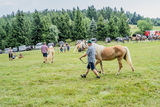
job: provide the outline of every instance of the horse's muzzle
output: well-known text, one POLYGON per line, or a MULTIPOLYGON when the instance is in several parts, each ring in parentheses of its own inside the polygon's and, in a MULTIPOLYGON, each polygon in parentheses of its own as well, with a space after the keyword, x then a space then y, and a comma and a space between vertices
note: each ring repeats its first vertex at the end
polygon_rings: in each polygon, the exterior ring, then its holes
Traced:
POLYGON ((80 48, 79 47, 78 52, 81 52, 82 50, 82 48, 80 48))

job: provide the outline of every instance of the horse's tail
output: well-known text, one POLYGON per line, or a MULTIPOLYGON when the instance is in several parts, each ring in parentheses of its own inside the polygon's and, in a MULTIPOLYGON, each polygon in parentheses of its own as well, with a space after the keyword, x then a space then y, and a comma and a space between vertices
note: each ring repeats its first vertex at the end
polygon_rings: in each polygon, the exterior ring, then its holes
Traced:
POLYGON ((124 57, 124 58, 128 63, 132 63, 130 53, 129 49, 126 47, 124 47, 126 50, 127 51, 124 57))
POLYGON ((133 72, 134 70, 132 63, 130 52, 128 48, 126 47, 124 47, 126 50, 127 51, 124 57, 124 58, 130 66, 132 70, 133 72))

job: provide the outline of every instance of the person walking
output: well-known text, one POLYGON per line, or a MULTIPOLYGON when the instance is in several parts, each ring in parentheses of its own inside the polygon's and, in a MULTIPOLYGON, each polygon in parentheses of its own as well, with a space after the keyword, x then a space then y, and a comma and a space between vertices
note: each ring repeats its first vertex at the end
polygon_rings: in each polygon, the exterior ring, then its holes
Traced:
POLYGON ((90 41, 87 42, 89 47, 88 48, 87 52, 82 56, 81 55, 80 59, 84 57, 88 56, 88 62, 87 69, 86 73, 81 75, 82 78, 86 78, 87 74, 88 74, 90 69, 93 71, 97 78, 101 78, 100 77, 98 74, 97 70, 95 68, 95 56, 96 52, 94 47, 92 45, 92 41, 88 40, 90 41))
POLYGON ((46 42, 43 43, 45 44, 41 47, 41 51, 43 55, 44 60, 43 63, 47 63, 47 56, 48 48, 46 44, 46 42))

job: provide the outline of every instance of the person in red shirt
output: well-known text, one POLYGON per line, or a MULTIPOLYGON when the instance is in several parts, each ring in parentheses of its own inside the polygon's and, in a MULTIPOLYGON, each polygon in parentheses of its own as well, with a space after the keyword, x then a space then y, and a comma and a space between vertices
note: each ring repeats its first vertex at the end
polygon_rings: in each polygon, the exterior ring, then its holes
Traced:
POLYGON ((43 55, 44 60, 43 63, 47 63, 47 56, 48 48, 46 44, 46 42, 43 43, 45 44, 41 47, 41 51, 43 55))

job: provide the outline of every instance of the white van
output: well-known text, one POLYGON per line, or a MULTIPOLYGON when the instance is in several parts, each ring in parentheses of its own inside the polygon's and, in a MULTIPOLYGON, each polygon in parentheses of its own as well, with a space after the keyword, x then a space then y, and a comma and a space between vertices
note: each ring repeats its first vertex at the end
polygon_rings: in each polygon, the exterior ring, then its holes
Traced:
POLYGON ((26 50, 26 46, 24 45, 20 46, 19 47, 19 51, 25 51, 26 50))

